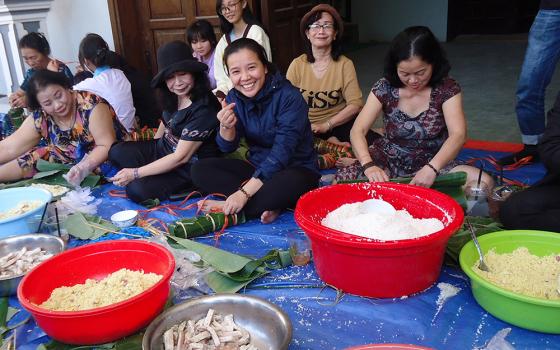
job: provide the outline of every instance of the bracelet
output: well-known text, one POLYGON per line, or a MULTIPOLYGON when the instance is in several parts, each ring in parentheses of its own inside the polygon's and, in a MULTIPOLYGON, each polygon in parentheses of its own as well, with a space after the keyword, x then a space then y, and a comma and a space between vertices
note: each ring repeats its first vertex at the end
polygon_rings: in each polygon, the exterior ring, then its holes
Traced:
POLYGON ((435 172, 436 176, 439 176, 440 174, 438 170, 431 164, 428 162, 426 165, 430 168, 435 172))
POLYGON ((134 168, 133 170, 133 174, 134 180, 138 179, 139 177, 139 172, 138 168, 134 168))
POLYGON ((330 120, 327 120, 328 129, 329 131, 332 130, 332 124, 330 120))
POLYGON ((375 166, 375 163, 372 161, 368 162, 366 162, 366 163, 362 165, 363 171, 364 171, 369 168, 375 166))
POLYGON ((239 191, 240 191, 246 196, 248 200, 251 199, 252 196, 241 186, 240 188, 239 186, 239 191))

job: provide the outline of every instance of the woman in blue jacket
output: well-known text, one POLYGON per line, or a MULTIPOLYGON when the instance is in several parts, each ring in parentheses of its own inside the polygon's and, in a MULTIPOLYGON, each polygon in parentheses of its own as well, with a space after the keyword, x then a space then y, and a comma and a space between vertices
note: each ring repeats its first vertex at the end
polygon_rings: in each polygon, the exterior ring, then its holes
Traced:
POLYGON ((223 108, 217 116, 221 126, 216 140, 222 152, 234 152, 239 145, 240 138, 245 137, 249 147, 248 162, 236 159, 204 159, 193 165, 191 172, 192 180, 196 187, 207 193, 221 193, 227 196, 226 201, 204 201, 202 210, 221 209, 226 215, 243 211, 248 218, 260 217, 262 223, 269 223, 275 220, 282 209, 294 206, 300 196, 306 192, 317 187, 320 176, 317 167, 317 159, 313 148, 311 127, 308 118, 308 108, 299 90, 283 77, 267 59, 264 48, 252 39, 242 38, 231 43, 224 52, 224 61, 230 78, 234 86, 222 104, 223 108))

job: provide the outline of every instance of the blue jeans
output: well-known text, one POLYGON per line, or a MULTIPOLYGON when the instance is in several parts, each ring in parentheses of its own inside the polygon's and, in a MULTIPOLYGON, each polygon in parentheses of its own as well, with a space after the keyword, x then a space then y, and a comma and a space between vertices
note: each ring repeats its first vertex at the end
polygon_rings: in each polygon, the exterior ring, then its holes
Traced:
POLYGON ((527 48, 517 87, 516 97, 517 97, 516 113, 524 144, 533 145, 537 144, 544 131, 545 125, 545 90, 551 80, 556 65, 560 57, 560 10, 540 10, 537 15, 530 29, 527 48))

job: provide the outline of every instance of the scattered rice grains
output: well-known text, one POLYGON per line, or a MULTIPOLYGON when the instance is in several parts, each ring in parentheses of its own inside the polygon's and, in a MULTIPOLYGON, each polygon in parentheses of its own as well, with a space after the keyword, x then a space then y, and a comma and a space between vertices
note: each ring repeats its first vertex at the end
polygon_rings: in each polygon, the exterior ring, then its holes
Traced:
POLYGON ((53 290, 49 299, 39 306, 43 308, 55 311, 78 311, 91 309, 110 305, 128 299, 141 293, 157 283, 162 277, 161 275, 139 271, 133 271, 123 268, 109 275, 101 280, 88 279, 84 284, 77 284, 73 286, 65 286, 57 288, 53 290))
POLYGON ((490 270, 489 272, 483 271, 478 268, 478 260, 472 268, 479 275, 491 283, 510 291, 532 297, 550 300, 560 300, 560 284, 559 280, 560 272, 560 256, 556 254, 540 257, 531 254, 526 247, 519 247, 511 253, 501 254, 496 253, 494 249, 485 254, 484 259, 490 270))

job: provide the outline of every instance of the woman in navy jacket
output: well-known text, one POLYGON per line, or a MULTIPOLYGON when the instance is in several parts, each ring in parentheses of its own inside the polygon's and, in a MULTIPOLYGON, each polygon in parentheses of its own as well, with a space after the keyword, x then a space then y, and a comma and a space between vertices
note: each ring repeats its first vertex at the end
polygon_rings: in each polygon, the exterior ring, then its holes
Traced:
POLYGON ((235 41, 227 47, 224 53, 224 62, 234 86, 222 104, 223 108, 217 115, 221 127, 217 138, 218 145, 223 152, 233 152, 238 148, 240 139, 245 138, 249 147, 248 162, 242 160, 218 158, 201 160, 192 167, 191 176, 196 187, 207 193, 222 193, 228 197, 225 201, 202 201, 203 210, 222 209, 226 215, 243 211, 248 218, 260 217, 262 223, 269 223, 275 220, 282 209, 294 206, 300 196, 306 192, 317 187, 320 176, 317 167, 317 158, 313 149, 311 128, 307 117, 308 108, 298 89, 283 77, 267 59, 264 48, 252 39, 243 38, 235 41))

